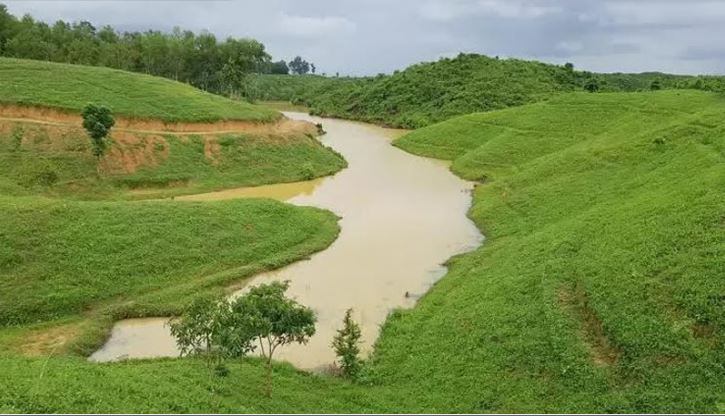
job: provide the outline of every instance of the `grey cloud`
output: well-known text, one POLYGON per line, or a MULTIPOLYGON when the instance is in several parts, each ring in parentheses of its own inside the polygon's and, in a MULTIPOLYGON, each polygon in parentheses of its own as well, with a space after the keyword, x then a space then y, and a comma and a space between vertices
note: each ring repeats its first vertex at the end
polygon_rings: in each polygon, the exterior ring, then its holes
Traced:
POLYGON ((555 63, 574 62, 577 67, 598 71, 651 71, 714 73, 725 71, 725 55, 711 51, 719 51, 716 41, 725 37, 725 2, 710 0, 390 0, 313 0, 302 2, 291 0, 233 1, 27 1, 7 0, 6 4, 14 14, 29 12, 42 20, 88 20, 98 25, 111 24, 118 28, 133 30, 153 28, 169 30, 176 25, 198 31, 205 28, 221 37, 229 36, 252 37, 264 42, 274 57, 288 59, 300 54, 315 62, 322 72, 348 74, 370 74, 393 71, 420 61, 430 61, 462 51, 504 56, 546 60, 555 63))

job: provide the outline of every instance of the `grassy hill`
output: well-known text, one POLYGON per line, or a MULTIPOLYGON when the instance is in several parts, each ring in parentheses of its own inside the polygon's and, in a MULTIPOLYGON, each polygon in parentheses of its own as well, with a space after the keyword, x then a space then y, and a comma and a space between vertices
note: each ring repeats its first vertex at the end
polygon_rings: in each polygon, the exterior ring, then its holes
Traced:
MULTIPOLYGON (((483 181, 476 189, 470 215, 488 237, 482 248, 451 260, 449 273, 411 310, 394 312, 385 324, 373 358, 358 383, 300 373, 285 365, 276 366, 275 397, 266 400, 261 387, 263 364, 254 358, 232 364, 229 377, 210 377, 200 361, 187 359, 92 365, 75 358, 32 359, 0 354, 0 366, 13 376, 0 379, 0 411, 272 412, 276 411, 491 412, 725 412, 723 370, 725 366, 723 278, 725 274, 725 129, 721 123, 725 100, 719 95, 686 91, 629 94, 572 94, 517 108, 460 117, 408 134, 395 144, 417 154, 453 160, 453 171, 466 178, 483 181)), ((0 332, 7 345, 26 330, 0 332)))
POLYGON ((342 157, 316 140, 315 126, 289 123, 275 110, 206 93, 184 84, 160 78, 104 68, 0 58, 0 192, 9 195, 36 195, 105 199, 128 195, 128 191, 151 188, 157 192, 145 192, 144 197, 166 196, 235 187, 297 181, 331 174, 346 166, 342 157), (145 119, 125 125, 119 122, 111 131, 109 151, 99 163, 92 154, 90 143, 77 115, 87 102, 102 103, 112 108, 116 116, 145 119), (165 132, 165 122, 206 122, 189 125, 193 133, 165 132), (21 118, 7 107, 8 117, 2 118, 3 104, 22 105, 21 118), (72 118, 53 111, 37 110, 35 106, 76 113, 72 118), (248 126, 234 121, 251 122, 248 126))
POLYGON ((274 121, 280 117, 279 113, 264 107, 227 99, 220 96, 207 93, 185 84, 157 77, 106 68, 4 58, 0 58, 0 104, 12 104, 51 107, 78 113, 89 102, 106 105, 118 115, 132 118, 157 119, 169 122, 213 122, 223 120, 236 120, 260 122, 274 121))
MULTIPOLYGON (((6 103, 22 103, 29 112, 39 106, 47 109, 37 112, 39 120, 22 117, 0 118, 0 248, 0 350, 13 355, 28 348, 27 336, 40 327, 51 344, 52 352, 87 352, 103 341, 113 320, 128 316, 169 315, 191 298, 210 291, 219 291, 250 275, 300 259, 329 245, 337 235, 336 215, 323 210, 291 206, 267 200, 253 200, 205 203, 162 201, 127 202, 123 199, 146 199, 225 188, 302 180, 334 173, 346 165, 341 156, 319 142, 315 125, 283 119, 276 111, 209 95, 184 85, 156 78, 97 68, 2 59, 0 66, 0 88, 11 94, 2 96, 6 103), (195 124, 191 127, 210 129, 191 133, 137 130, 117 126, 111 131, 107 153, 98 160, 92 155, 90 141, 77 119, 46 108, 69 110, 98 95, 119 114, 129 116, 160 117, 166 121, 242 120, 250 123, 195 124), (156 114, 140 110, 155 107, 156 114)), ((141 127, 163 125, 155 117, 137 124, 141 127)))
POLYGON ((602 91, 628 91, 649 90, 653 81, 657 80, 662 88, 672 88, 686 82, 690 77, 654 73, 632 74, 595 74, 539 62, 514 59, 501 59, 472 54, 462 54, 455 58, 417 64, 393 74, 366 78, 328 78, 317 76, 293 76, 263 75, 253 78, 250 84, 251 98, 266 100, 287 100, 307 104, 313 114, 360 120, 397 127, 418 128, 456 116, 474 112, 498 110, 543 100, 561 93, 580 91, 590 78, 596 79, 602 91))
POLYGON ((163 201, 135 202, 77 202, 33 197, 23 198, 0 197, 0 205, 4 214, 0 220, 0 288, 0 328, 54 321, 67 318, 92 317, 96 324, 105 317, 117 319, 127 316, 162 316, 177 312, 189 299, 206 291, 217 291, 247 276, 297 260, 330 244, 338 233, 335 215, 323 210, 296 207, 269 200, 244 200, 202 203, 163 201))
POLYGON ((453 171, 468 179, 486 181, 476 191, 470 215, 488 237, 484 247, 455 261, 450 272, 415 310, 389 322, 379 344, 375 368, 379 378, 409 388, 413 397, 425 397, 423 392, 437 391, 429 405, 444 403, 461 411, 652 412, 683 411, 715 412, 724 410, 725 302, 722 279, 725 274, 725 130, 721 122, 725 101, 721 95, 673 91, 635 94, 575 94, 524 107, 485 114, 468 115, 414 132, 398 140, 397 145, 414 153, 453 160, 453 171), (436 374, 458 374, 446 380, 436 374))

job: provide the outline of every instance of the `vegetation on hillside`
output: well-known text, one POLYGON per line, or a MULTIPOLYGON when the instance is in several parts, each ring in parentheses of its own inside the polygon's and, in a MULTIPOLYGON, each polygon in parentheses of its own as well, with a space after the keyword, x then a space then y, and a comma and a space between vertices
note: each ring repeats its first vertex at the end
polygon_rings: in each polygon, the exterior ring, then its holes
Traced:
POLYGON ((35 19, 28 14, 19 19, 9 14, 6 7, 0 3, 0 56, 108 67, 154 75, 188 83, 206 91, 235 95, 242 93, 244 76, 251 72, 268 72, 271 65, 270 56, 266 53, 264 45, 255 40, 229 38, 219 42, 212 33, 204 32, 197 34, 177 27, 170 33, 155 31, 120 33, 108 25, 98 29, 89 22, 85 21, 71 23, 59 20, 51 25, 35 19))
POLYGON ((448 410, 524 412, 541 411, 568 412, 722 412, 724 403, 725 309, 722 278, 725 274, 725 130, 720 120, 725 104, 719 95, 681 91, 632 94, 573 94, 533 105, 486 114, 471 114, 411 133, 397 142, 398 146, 418 154, 453 160, 452 170, 465 178, 485 182, 476 190, 470 216, 486 233, 487 241, 483 248, 455 260, 449 273, 414 310, 389 319, 381 338, 372 370, 378 380, 408 387, 410 394, 435 407, 447 402, 448 410), (411 351, 411 340, 453 340, 457 342, 417 342, 411 351), (436 375, 459 374, 446 380, 436 375))
POLYGON ((595 92, 629 92, 650 90, 655 84, 661 89, 686 88, 709 90, 725 90, 725 81, 719 77, 692 77, 656 73, 626 74, 622 73, 600 74, 576 70, 572 64, 561 66, 515 59, 501 59, 472 54, 461 54, 454 59, 445 58, 435 62, 417 64, 391 75, 361 78, 343 78, 258 75, 249 77, 249 98, 270 101, 285 100, 307 105, 313 114, 352 119, 405 128, 418 128, 456 116, 476 112, 496 110, 544 100, 563 93, 586 90, 591 85, 596 85, 595 92))
POLYGON ((206 91, 236 97, 247 95, 247 76, 252 73, 287 74, 291 72, 300 74, 315 73, 315 66, 298 56, 288 63, 283 60, 272 62, 262 43, 253 39, 229 37, 219 41, 214 34, 204 31, 197 33, 176 27, 170 32, 151 30, 143 32, 121 32, 108 25, 97 28, 89 21, 71 22, 59 20, 52 24, 37 20, 28 14, 19 18, 10 14, 6 6, 0 3, 0 56, 94 66, 100 66, 153 75, 187 83, 206 91))
MULTIPOLYGON (((395 144, 417 154, 453 160, 453 171, 466 178, 484 182, 476 188, 470 216, 486 232, 487 242, 479 249, 451 260, 449 272, 412 310, 394 312, 384 326, 371 361, 365 365, 358 383, 298 372, 286 365, 277 365, 274 397, 268 401, 258 383, 265 365, 256 358, 231 365, 228 377, 209 377, 202 361, 193 359, 146 361, 93 365, 74 358, 32 359, 0 354, 0 365, 11 377, 0 378, 0 410, 20 412, 169 412, 278 412, 282 411, 335 412, 723 412, 725 404, 722 373, 725 365, 722 278, 725 268, 725 130, 720 123, 725 101, 718 95, 685 90, 630 94, 572 94, 521 107, 461 117, 411 133, 395 144)), ((14 336, 12 330, 0 334, 0 340, 14 336)))
POLYGON ((89 103, 101 104, 110 108, 115 115, 143 119, 158 119, 169 122, 213 122, 223 120, 235 120, 265 122, 277 120, 281 114, 267 108, 225 98, 199 90, 186 84, 152 76, 105 68, 5 58, 0 58, 0 104, 51 107, 78 113, 89 103))

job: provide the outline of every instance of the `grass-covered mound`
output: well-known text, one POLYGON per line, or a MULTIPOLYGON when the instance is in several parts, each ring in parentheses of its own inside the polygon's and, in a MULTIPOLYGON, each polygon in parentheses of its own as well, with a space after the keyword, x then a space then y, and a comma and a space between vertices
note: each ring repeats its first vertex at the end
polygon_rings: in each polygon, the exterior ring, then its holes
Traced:
POLYGON ((446 277, 421 302, 416 309, 389 320, 378 345, 376 361, 372 368, 378 381, 407 387, 410 397, 417 397, 422 407, 459 411, 554 412, 722 412, 725 408, 725 335, 725 304, 723 280, 725 268, 725 127, 722 123, 725 101, 721 95, 691 92, 662 92, 635 94, 576 94, 516 109, 465 116, 413 132, 397 141, 397 145, 414 153, 453 160, 453 171, 466 178, 486 181, 476 191, 470 216, 485 232, 488 240, 481 249, 457 259, 446 277))
POLYGON ((223 120, 234 120, 260 122, 274 121, 280 117, 280 113, 264 107, 231 100, 199 90, 186 84, 152 76, 105 68, 5 58, 0 58, 0 104, 50 107, 77 113, 89 102, 107 105, 117 115, 133 118, 162 120, 168 122, 213 122, 223 120))
POLYGON ((81 128, 47 126, 30 123, 0 123, 0 193, 15 195, 40 194, 52 196, 91 199, 111 198, 120 195, 139 197, 149 197, 208 191, 225 188, 304 180, 334 173, 345 166, 345 161, 339 154, 321 144, 311 133, 300 132, 260 135, 240 133, 212 135, 148 134, 118 130, 111 130, 111 145, 100 163, 92 154, 90 140, 81 128))
POLYGON ((165 304, 178 305, 201 288, 218 287, 227 281, 300 258, 329 244, 337 232, 336 218, 328 212, 311 208, 300 208, 270 200, 244 200, 200 203, 180 202, 74 202, 37 198, 1 198, 0 203, 1 216, 0 262, 3 277, 0 307, 0 326, 31 323, 76 315, 95 306, 121 297, 126 302, 142 298, 163 312, 165 304))
POLYGON ((515 59, 501 59, 473 54, 462 54, 455 58, 417 64, 391 75, 363 78, 328 78, 317 76, 294 76, 262 75, 251 79, 249 91, 251 97, 264 100, 287 100, 308 105, 314 114, 365 121, 397 127, 418 128, 456 116, 476 112, 496 110, 539 101, 566 92, 581 91, 590 79, 595 79, 601 91, 628 91, 649 90, 655 80, 661 88, 672 88, 685 81, 688 77, 656 73, 630 74, 593 74, 568 67, 515 59))

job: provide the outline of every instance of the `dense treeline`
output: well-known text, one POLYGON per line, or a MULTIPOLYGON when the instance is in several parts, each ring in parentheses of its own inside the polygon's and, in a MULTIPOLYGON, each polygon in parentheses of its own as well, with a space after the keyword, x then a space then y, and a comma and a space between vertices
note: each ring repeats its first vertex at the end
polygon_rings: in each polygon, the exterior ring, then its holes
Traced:
POLYGON ((391 75, 361 78, 290 77, 258 75, 251 78, 247 90, 251 98, 267 100, 287 100, 306 105, 316 114, 374 122, 398 127, 415 128, 426 126, 458 115, 505 108, 543 100, 557 94, 584 90, 595 92, 628 92, 680 88, 725 91, 725 82, 722 77, 698 77, 653 73, 630 74, 624 73, 602 74, 576 70, 570 62, 562 66, 515 59, 500 59, 474 54, 461 54, 455 58, 445 58, 435 62, 417 64, 391 75))
POLYGON ((6 6, 0 4, 0 56, 109 67, 160 76, 188 83, 207 91, 232 96, 248 96, 246 75, 253 72, 288 74, 290 69, 301 74, 315 67, 298 57, 288 65, 283 61, 273 63, 263 44, 255 40, 228 38, 221 40, 209 32, 196 33, 176 28, 170 33, 155 31, 120 33, 108 25, 98 29, 86 21, 70 23, 60 20, 51 25, 35 19, 28 14, 19 19, 8 13, 6 6))

